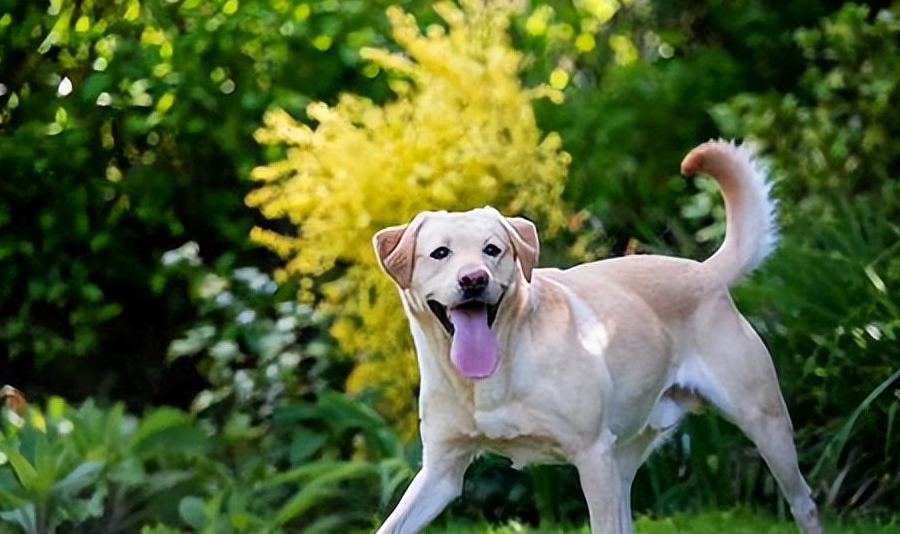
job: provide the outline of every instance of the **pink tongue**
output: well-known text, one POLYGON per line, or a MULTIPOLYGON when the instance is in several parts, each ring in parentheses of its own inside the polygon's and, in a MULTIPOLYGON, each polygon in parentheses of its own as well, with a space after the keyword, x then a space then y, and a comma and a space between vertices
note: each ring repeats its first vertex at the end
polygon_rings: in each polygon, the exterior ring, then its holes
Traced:
POLYGON ((450 309, 450 320, 454 327, 454 333, 452 338, 450 356, 452 362, 461 375, 469 379, 479 379, 489 377, 495 370, 499 361, 497 340, 491 331, 487 323, 487 312, 485 307, 474 309, 450 309))

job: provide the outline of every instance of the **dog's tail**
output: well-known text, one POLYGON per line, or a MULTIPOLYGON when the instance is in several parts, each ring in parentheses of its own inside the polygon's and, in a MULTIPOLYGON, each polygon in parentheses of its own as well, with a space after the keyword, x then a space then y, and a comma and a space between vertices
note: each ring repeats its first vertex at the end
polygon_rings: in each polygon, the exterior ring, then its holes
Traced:
POLYGON ((738 146, 732 142, 710 141, 693 149, 681 162, 681 173, 687 175, 701 173, 708 174, 716 180, 723 194, 726 208, 726 235, 723 243, 717 251, 703 263, 711 274, 730 286, 757 267, 773 251, 778 239, 778 227, 775 215, 776 204, 771 195, 771 185, 764 165, 753 157, 751 150, 745 145, 738 146))

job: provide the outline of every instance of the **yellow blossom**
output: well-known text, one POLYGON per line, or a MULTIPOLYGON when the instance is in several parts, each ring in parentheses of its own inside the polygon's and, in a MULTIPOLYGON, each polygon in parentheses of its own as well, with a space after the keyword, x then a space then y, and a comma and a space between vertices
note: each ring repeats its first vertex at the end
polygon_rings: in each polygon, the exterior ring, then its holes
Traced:
POLYGON ((393 37, 404 53, 368 48, 361 51, 363 57, 390 75, 395 98, 382 106, 358 95, 343 95, 334 106, 314 102, 306 109, 316 127, 301 124, 280 110, 269 112, 255 138, 261 143, 286 146, 285 158, 254 169, 250 176, 260 184, 245 200, 269 219, 287 218, 297 229, 286 235, 256 228, 250 236, 286 259, 285 272, 305 280, 305 295, 314 279, 319 308, 335 317, 331 334, 357 362, 346 387, 353 392, 369 387, 379 393, 382 410, 410 431, 415 421, 414 395, 417 373, 408 326, 394 287, 379 268, 370 244, 372 235, 381 228, 406 222, 421 210, 463 210, 490 204, 509 214, 524 215, 536 221, 548 234, 565 226, 567 214, 560 200, 569 161, 556 134, 543 136, 535 122, 531 100, 546 95, 558 101, 562 94, 549 87, 523 88, 519 76, 524 57, 512 47, 507 27, 516 9, 510 1, 461 0, 460 5, 444 1, 434 6, 447 28, 433 26, 423 33, 412 16, 395 6, 387 11, 393 37))

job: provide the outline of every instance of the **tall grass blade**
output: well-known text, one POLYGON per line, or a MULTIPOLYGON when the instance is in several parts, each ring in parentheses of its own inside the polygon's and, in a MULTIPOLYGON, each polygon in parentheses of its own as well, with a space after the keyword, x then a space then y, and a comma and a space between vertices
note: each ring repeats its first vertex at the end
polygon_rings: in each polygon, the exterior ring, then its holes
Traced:
POLYGON ((282 525, 305 512, 332 494, 336 490, 335 485, 342 481, 372 474, 373 465, 363 462, 345 462, 334 466, 329 470, 320 474, 310 481, 292 498, 279 510, 274 519, 275 524, 282 525))
POLYGON ((879 384, 856 408, 836 435, 830 440, 823 453, 811 472, 811 477, 815 479, 819 478, 824 474, 824 470, 832 471, 838 460, 849 438, 859 416, 870 407, 872 403, 900 377, 900 368, 879 384))

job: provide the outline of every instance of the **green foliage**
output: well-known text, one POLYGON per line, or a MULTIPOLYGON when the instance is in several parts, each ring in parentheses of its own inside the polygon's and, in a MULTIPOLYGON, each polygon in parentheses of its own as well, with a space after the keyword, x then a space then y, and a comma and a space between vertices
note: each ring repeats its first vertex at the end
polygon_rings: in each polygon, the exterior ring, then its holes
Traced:
POLYGON ((214 490, 187 496, 179 503, 179 518, 197 532, 279 532, 302 526, 304 532, 322 532, 371 522, 372 516, 412 474, 399 440, 383 418, 363 403, 334 392, 344 380, 347 372, 325 332, 329 324, 325 316, 294 300, 295 289, 288 284, 278 286, 268 275, 254 268, 208 267, 202 263, 196 243, 188 243, 163 255, 165 270, 160 279, 168 283, 184 280, 198 311, 197 323, 170 344, 170 359, 191 358, 209 385, 196 395, 191 407, 216 434, 223 458, 215 471, 214 490))
POLYGON ((192 411, 217 419, 235 417, 231 424, 243 425, 271 416, 275 407, 292 399, 315 399, 321 392, 340 387, 347 371, 341 367, 333 342, 326 335, 329 322, 326 316, 295 300, 295 288, 290 284, 277 285, 269 275, 253 267, 232 268, 227 261, 211 268, 203 264, 195 241, 163 254, 164 269, 159 279, 164 284, 184 284, 197 312, 196 322, 169 345, 169 361, 191 357, 208 385, 193 398, 192 411))
POLYGON ((835 220, 805 223, 802 236, 786 236, 784 244, 792 253, 777 255, 764 273, 769 282, 755 281, 741 292, 741 300, 757 310, 760 327, 766 331, 771 349, 778 363, 795 420, 802 421, 800 447, 815 466, 812 483, 823 490, 829 504, 850 508, 888 505, 900 489, 895 479, 884 475, 900 468, 896 452, 900 446, 895 420, 900 404, 897 387, 898 358, 897 339, 900 328, 900 301, 887 288, 900 284, 895 251, 900 249, 900 228, 885 223, 875 207, 857 202, 847 203, 835 220))
POLYGON ((574 203, 594 214, 617 251, 621 251, 632 236, 659 249, 691 257, 702 256, 692 235, 696 229, 691 220, 677 217, 677 203, 689 186, 677 173, 679 160, 694 141, 711 137, 712 125, 705 117, 704 109, 709 103, 727 95, 736 88, 734 58, 713 50, 686 60, 673 60, 660 65, 641 62, 614 69, 596 82, 567 92, 567 103, 584 114, 576 122, 568 118, 571 109, 547 110, 545 119, 550 127, 558 128, 566 148, 580 164, 574 167, 567 184, 566 194, 574 203), (680 118, 686 114, 701 117, 697 120, 681 122, 680 118))
POLYGON ((889 214, 899 209, 895 156, 900 150, 897 136, 899 111, 892 101, 899 85, 895 75, 900 65, 900 47, 897 43, 900 26, 895 9, 871 13, 867 7, 848 3, 844 8, 817 27, 796 31, 796 39, 807 60, 807 67, 794 91, 783 94, 744 94, 714 108, 716 120, 728 134, 741 131, 757 140, 765 152, 771 152, 777 174, 784 177, 779 186, 782 193, 797 202, 797 209, 784 214, 788 217, 814 216, 830 217, 838 206, 834 200, 874 194, 879 200, 878 207, 889 214), (773 131, 782 132, 779 136, 764 135, 773 131))
POLYGON ((399 439, 382 418, 364 404, 340 394, 324 394, 316 403, 296 403, 280 407, 265 423, 265 432, 235 432, 223 427, 221 441, 227 444, 214 478, 205 490, 186 497, 179 503, 179 520, 197 532, 219 533, 242 532, 327 532, 371 525, 374 515, 413 474, 403 455, 399 439))
POLYGON ((143 526, 147 532, 179 532, 183 528, 206 533, 251 532, 324 532, 370 525, 375 514, 412 475, 399 441, 384 420, 364 404, 331 392, 313 404, 297 403, 280 406, 266 422, 266 428, 240 429, 230 420, 221 425, 169 408, 152 409, 140 418, 126 414, 121 404, 102 410, 90 402, 74 409, 58 398, 50 399, 45 410, 31 408, 23 418, 4 411, 3 431, 0 435, 0 522, 28 534, 107 532, 134 532, 143 526))
POLYGON ((101 528, 108 533, 129 532, 139 523, 162 514, 176 503, 178 492, 196 476, 189 468, 191 462, 200 458, 209 450, 206 436, 186 415, 176 410, 164 408, 148 412, 141 420, 125 414, 122 404, 103 410, 88 402, 77 409, 69 406, 60 398, 52 398, 44 411, 32 407, 23 419, 12 413, 4 413, 3 432, 0 437, 0 519, 19 527, 21 532, 39 534, 58 532, 91 532, 101 528))
MULTIPOLYGON (((644 249, 696 258, 706 257, 717 245, 715 233, 696 234, 710 217, 678 217, 680 205, 697 192, 697 186, 677 174, 679 161, 697 142, 721 135, 708 110, 714 105, 750 88, 790 85, 804 56, 788 37, 799 22, 815 23, 827 3, 810 1, 796 2, 789 6, 773 6, 768 2, 745 2, 739 6, 721 2, 680 2, 639 2, 623 7, 609 23, 600 27, 595 35, 597 46, 585 53, 554 43, 555 56, 548 60, 537 58, 534 76, 540 76, 544 69, 566 67, 572 82, 565 88, 566 105, 556 107, 539 104, 538 121, 546 129, 559 132, 573 160, 565 196, 574 206, 589 210, 592 224, 602 229, 615 255, 621 253, 632 238, 647 244, 644 249), (613 41, 619 36, 628 36, 637 50, 637 58, 630 62, 617 61, 613 41)), ((578 28, 576 16, 559 7, 554 11, 560 22, 578 28)), ((729 134, 742 139, 744 132, 736 131, 729 134)), ((608 252, 601 248, 594 253, 605 256, 608 252)))
POLYGON ((796 32, 796 38, 809 62, 797 92, 784 95, 742 95, 716 108, 716 116, 727 132, 740 129, 753 136, 770 156, 780 191, 791 207, 782 210, 785 236, 782 247, 765 272, 740 292, 740 299, 754 310, 781 370, 787 397, 792 401, 795 420, 802 421, 800 447, 813 460, 812 483, 823 491, 827 504, 847 509, 886 506, 900 498, 900 484, 888 474, 900 470, 900 436, 895 419, 900 406, 898 337, 900 333, 900 301, 892 287, 900 287, 900 227, 895 223, 900 215, 900 185, 896 163, 900 150, 900 111, 888 101, 897 90, 896 68, 900 68, 900 28, 896 10, 871 13, 865 7, 849 4, 817 27, 796 32))
MULTIPOLYGON (((36 388, 70 396, 135 396, 137 404, 154 399, 168 343, 194 312, 183 305, 174 287, 156 293, 148 282, 158 276, 160 254, 188 239, 198 240, 213 258, 227 253, 265 264, 258 252, 251 252, 247 234, 254 220, 241 201, 249 187, 244 178, 266 153, 251 138, 264 112, 272 105, 301 114, 310 98, 330 99, 340 90, 358 86, 377 96, 385 91, 382 83, 359 67, 358 47, 385 43, 384 2, 317 2, 297 4, 272 0, 159 2, 131 0, 26 2, 0 0, 0 273, 0 362, 19 376, 18 381, 35 380, 36 388), (85 370, 93 378, 87 383, 69 378, 85 370)), ((180 400, 177 393, 162 391, 165 400, 180 400)))

